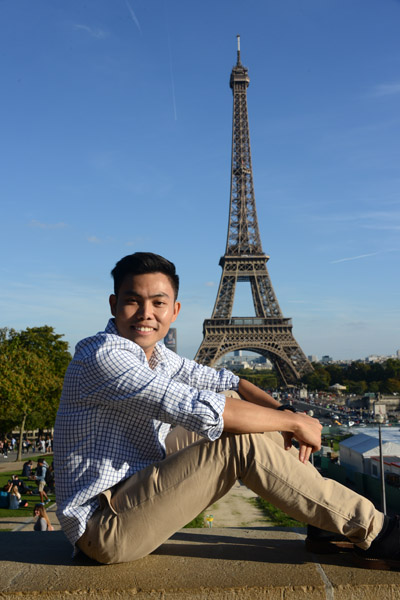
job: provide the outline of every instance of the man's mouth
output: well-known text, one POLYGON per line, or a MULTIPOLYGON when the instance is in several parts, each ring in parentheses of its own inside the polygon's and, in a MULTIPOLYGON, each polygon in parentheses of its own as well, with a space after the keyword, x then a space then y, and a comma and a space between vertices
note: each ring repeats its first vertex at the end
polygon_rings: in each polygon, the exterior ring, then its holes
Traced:
POLYGON ((151 327, 137 326, 133 326, 133 329, 137 331, 144 332, 149 332, 154 330, 155 329, 151 327))

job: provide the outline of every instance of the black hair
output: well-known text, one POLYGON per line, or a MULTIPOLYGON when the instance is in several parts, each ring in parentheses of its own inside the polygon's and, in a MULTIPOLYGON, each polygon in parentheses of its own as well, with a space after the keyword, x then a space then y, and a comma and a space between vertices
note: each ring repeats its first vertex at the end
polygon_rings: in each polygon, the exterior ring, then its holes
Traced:
POLYGON ((138 252, 126 256, 119 260, 111 272, 114 282, 114 294, 117 295, 124 278, 128 275, 139 275, 149 273, 155 273, 159 272, 165 274, 169 279, 174 291, 175 300, 177 299, 179 287, 179 277, 176 273, 175 265, 160 255, 148 252, 138 252))

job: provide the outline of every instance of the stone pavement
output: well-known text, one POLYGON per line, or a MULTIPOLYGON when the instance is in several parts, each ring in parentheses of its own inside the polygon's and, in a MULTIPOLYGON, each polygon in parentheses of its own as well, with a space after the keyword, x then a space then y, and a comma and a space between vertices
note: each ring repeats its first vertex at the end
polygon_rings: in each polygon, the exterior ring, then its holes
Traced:
POLYGON ((321 557, 306 553, 301 535, 295 532, 270 528, 227 528, 223 529, 185 529, 178 532, 152 554, 135 562, 115 565, 99 565, 82 556, 71 558, 71 547, 61 531, 40 533, 27 531, 1 533, 0 592, 1 600, 32 600, 36 599, 63 600, 67 598, 103 598, 107 600, 130 598, 137 600, 245 600, 323 600, 361 599, 366 600, 392 600, 400 598, 400 573, 358 569, 345 554, 321 557))

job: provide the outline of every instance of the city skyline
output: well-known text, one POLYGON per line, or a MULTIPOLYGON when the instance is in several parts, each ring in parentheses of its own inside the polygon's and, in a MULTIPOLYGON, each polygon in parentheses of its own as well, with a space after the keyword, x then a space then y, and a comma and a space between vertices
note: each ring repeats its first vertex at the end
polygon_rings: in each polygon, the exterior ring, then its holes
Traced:
MULTIPOLYGON (((400 1, 392 0, 380 5, 373 0, 322 3, 318 0, 244 3, 236 0, 196 5, 177 0, 123 0, 113 3, 102 0, 59 2, 0 1, 3 101, 1 189, 3 226, 1 241, 0 298, 1 326, 19 329, 48 324, 74 347, 78 340, 105 328, 109 314, 107 297, 112 291, 111 270, 118 259, 133 251, 154 251, 174 261, 181 279, 182 312, 176 323, 180 353, 192 358, 201 342, 203 320, 211 316, 221 272, 218 262, 224 252, 228 222, 232 103, 229 76, 236 59, 236 34, 241 34, 241 61, 249 70, 248 105, 256 203, 263 251, 270 256, 268 271, 284 316, 292 318, 294 336, 306 355, 330 355, 336 360, 395 354, 400 346, 400 283, 398 279, 400 214, 400 111, 399 41, 400 1)), ((235 299, 234 316, 253 316, 250 290, 244 283, 235 299)))

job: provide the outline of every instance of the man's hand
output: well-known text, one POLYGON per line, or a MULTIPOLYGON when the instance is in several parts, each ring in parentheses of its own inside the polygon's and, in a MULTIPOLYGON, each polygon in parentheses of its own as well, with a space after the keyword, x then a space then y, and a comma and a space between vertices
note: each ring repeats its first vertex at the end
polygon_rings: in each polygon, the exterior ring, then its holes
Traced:
POLYGON ((236 433, 255 433, 271 431, 283 431, 285 449, 291 448, 293 438, 299 442, 299 460, 304 463, 308 461, 311 454, 321 448, 321 435, 322 427, 318 420, 302 413, 293 413, 289 411, 277 411, 276 409, 258 405, 247 401, 228 397, 226 401, 224 413, 224 430, 236 433))
POLYGON ((288 450, 292 447, 292 440, 295 439, 299 442, 299 460, 304 463, 308 461, 312 453, 320 449, 321 445, 321 436, 322 426, 318 420, 303 413, 295 413, 299 418, 295 431, 283 431, 284 445, 285 449, 288 450))
MULTIPOLYGON (((314 449, 309 445, 299 442, 299 460, 304 463, 308 461, 314 449)), ((294 439, 293 433, 289 432, 281 432, 284 439, 284 444, 285 450, 289 450, 292 446, 292 439, 294 439)))

